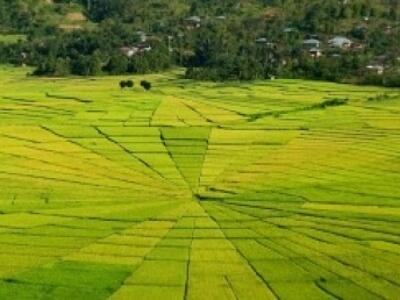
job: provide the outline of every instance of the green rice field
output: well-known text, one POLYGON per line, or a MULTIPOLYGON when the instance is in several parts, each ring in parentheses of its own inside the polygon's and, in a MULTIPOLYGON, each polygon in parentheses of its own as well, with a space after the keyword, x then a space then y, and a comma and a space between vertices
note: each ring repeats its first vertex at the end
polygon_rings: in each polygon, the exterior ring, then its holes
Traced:
POLYGON ((259 81, 251 83, 208 83, 181 79, 178 72, 132 77, 136 85, 132 90, 121 91, 118 84, 123 77, 52 79, 25 77, 29 69, 0 67, 0 299, 172 299, 252 299, 400 299, 400 90, 296 80, 259 81), (144 78, 153 83, 153 89, 145 93, 137 83, 144 78))
POLYGON ((0 43, 9 44, 14 44, 18 42, 18 41, 22 41, 26 40, 26 36, 21 34, 1 34, 0 32, 0 43))

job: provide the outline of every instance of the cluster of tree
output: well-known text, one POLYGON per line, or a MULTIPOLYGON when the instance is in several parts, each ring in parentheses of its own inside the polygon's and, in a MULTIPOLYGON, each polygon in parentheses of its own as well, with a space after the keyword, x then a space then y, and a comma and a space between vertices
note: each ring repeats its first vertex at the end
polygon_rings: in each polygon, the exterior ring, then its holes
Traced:
POLYGON ((23 1, 18 1, 0 0, 0 28, 7 29, 13 29, 13 28, 21 30, 25 30, 34 23, 35 13, 33 10, 29 10, 27 6, 30 4, 26 3, 24 5, 23 1))
POLYGON ((248 1, 232 0, 213 1, 183 0, 56 0, 51 4, 43 5, 44 0, 0 0, 0 27, 28 34, 27 41, 11 45, 0 45, 0 62, 32 65, 36 67, 35 75, 65 76, 70 74, 83 75, 142 73, 157 72, 173 66, 185 67, 187 78, 214 80, 247 80, 279 76, 308 78, 341 81, 345 80, 393 86, 400 85, 399 79, 400 49, 400 5, 398 0, 252 0, 248 1), (64 6, 79 6, 93 26, 69 32, 46 23, 44 15, 50 5, 57 5, 59 14, 64 6), (330 49, 326 42, 335 35, 347 36, 362 47, 355 49, 330 49), (303 41, 308 38, 318 39, 324 44, 321 57, 314 57, 304 48, 303 41), (129 55, 121 51, 122 47, 131 47, 144 41, 138 31, 147 33, 145 43, 151 46, 151 51, 139 51, 129 55), (379 64, 386 69, 383 74, 365 71, 368 64, 379 64), (196 27, 187 21, 188 16, 198 16, 196 27))
POLYGON ((133 88, 134 87, 134 83, 132 79, 131 81, 130 79, 128 80, 124 80, 120 81, 119 85, 121 89, 129 88, 133 88))
MULTIPOLYGON (((119 82, 119 85, 121 89, 129 88, 133 88, 134 87, 134 83, 133 80, 129 79, 127 80, 123 80, 119 82)), ((140 85, 144 90, 148 91, 152 88, 152 84, 148 81, 146 80, 142 80, 140 81, 140 85)))

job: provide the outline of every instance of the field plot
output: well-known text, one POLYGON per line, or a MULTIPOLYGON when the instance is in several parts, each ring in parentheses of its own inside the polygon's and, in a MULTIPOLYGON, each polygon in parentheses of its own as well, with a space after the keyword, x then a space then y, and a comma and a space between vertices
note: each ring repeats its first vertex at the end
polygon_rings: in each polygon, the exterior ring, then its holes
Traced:
POLYGON ((145 76, 154 85, 153 91, 145 92, 138 88, 122 91, 118 88, 119 77, 80 79, 41 79, 24 77, 29 70, 1 67, 0 72, 0 299, 248 299, 400 299, 400 90, 293 80, 280 80, 265 82, 220 84, 182 80, 173 73, 145 76))
POLYGON ((17 43, 17 42, 26 40, 26 36, 25 35, 17 34, 1 34, 0 32, 0 43, 8 44, 12 44, 17 43))

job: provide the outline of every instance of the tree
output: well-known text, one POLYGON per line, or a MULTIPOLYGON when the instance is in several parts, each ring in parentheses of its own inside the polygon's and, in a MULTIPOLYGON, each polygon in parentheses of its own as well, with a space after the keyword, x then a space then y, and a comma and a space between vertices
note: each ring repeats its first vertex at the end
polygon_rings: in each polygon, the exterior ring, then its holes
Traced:
POLYGON ((383 79, 383 85, 387 86, 388 87, 400 87, 400 71, 396 71, 392 70, 386 73, 383 79))
POLYGON ((71 70, 73 74, 75 74, 85 76, 89 76, 90 74, 90 62, 91 58, 89 56, 80 55, 77 59, 73 60, 71 64, 71 70))
POLYGON ((149 82, 145 80, 142 80, 140 83, 141 86, 147 91, 151 89, 152 88, 152 84, 149 82))
POLYGON ((68 59, 58 58, 55 64, 54 73, 55 76, 66 76, 70 74, 70 63, 68 59))
POLYGON ((89 74, 92 75, 98 75, 101 73, 102 69, 102 62, 100 53, 96 51, 93 55, 91 55, 89 60, 88 62, 89 74))
POLYGON ((113 75, 125 74, 127 72, 128 68, 128 64, 129 62, 127 57, 121 54, 113 54, 110 59, 108 63, 105 68, 106 71, 113 75))
POLYGON ((126 83, 126 87, 129 88, 133 88, 134 84, 134 82, 130 79, 125 82, 126 83))

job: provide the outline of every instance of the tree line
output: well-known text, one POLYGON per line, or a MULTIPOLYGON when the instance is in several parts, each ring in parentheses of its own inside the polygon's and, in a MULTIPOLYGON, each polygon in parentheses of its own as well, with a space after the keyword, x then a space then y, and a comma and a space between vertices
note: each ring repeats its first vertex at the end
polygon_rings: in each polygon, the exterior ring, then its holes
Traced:
POLYGON ((341 0, 253 0, 249 1, 229 0, 218 1, 172 0, 147 1, 141 0, 54 0, 53 9, 39 4, 40 0, 12 1, 0 0, 0 29, 25 33, 28 39, 12 45, 0 44, 0 62, 31 65, 36 67, 34 74, 59 76, 76 75, 123 74, 159 72, 174 66, 186 67, 185 77, 208 80, 251 80, 277 77, 306 78, 390 85, 400 85, 399 65, 400 61, 400 9, 398 0, 341 0), (79 6, 93 26, 72 31, 65 31, 47 22, 46 14, 58 13, 63 7, 79 6), (356 49, 333 49, 327 45, 327 40, 338 35, 347 37, 360 46, 356 49), (319 39, 323 45, 321 57, 313 57, 304 46, 303 41, 310 38, 319 39), (145 43, 151 50, 128 55, 120 49, 145 43), (383 74, 365 71, 368 64, 382 65, 385 69, 383 74), (199 24, 188 21, 189 16, 197 16, 199 24), (143 42, 143 33, 147 36, 143 42))

